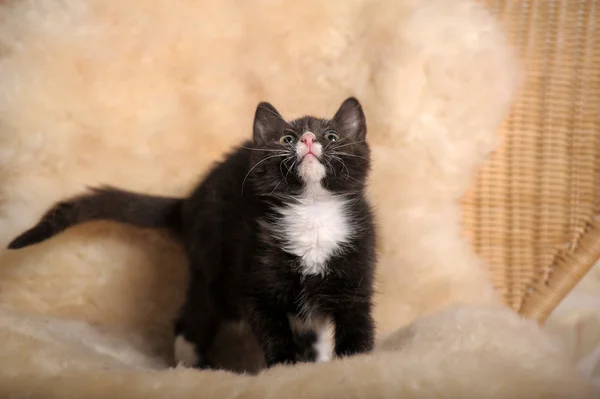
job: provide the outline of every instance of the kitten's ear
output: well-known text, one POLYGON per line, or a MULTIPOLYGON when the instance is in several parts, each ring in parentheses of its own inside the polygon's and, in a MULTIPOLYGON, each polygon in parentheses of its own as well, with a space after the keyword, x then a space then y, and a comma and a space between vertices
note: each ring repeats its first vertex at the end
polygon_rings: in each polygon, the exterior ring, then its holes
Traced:
POLYGON ((254 143, 261 144, 271 141, 279 136, 287 123, 274 106, 267 102, 261 102, 257 107, 254 120, 253 129, 253 133, 254 143))
POLYGON ((333 118, 333 120, 338 129, 343 135, 351 137, 358 141, 359 140, 365 140, 367 131, 366 124, 366 119, 362 107, 357 99, 353 97, 350 97, 343 102, 333 118))

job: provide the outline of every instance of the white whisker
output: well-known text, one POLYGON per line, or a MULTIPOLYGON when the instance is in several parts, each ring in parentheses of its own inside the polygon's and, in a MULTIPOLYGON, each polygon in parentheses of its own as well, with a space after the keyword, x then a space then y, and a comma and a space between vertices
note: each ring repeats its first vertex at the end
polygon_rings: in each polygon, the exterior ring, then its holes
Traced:
POLYGON ((358 155, 352 154, 351 154, 343 152, 334 151, 334 154, 338 155, 342 155, 347 156, 360 158, 366 161, 369 160, 366 158, 358 155))
POLYGON ((331 171, 333 172, 335 178, 336 177, 337 177, 335 170, 330 161, 332 157, 325 154, 324 155, 324 159, 325 161, 328 165, 331 171), (329 159, 329 160, 327 159, 328 157, 329 159))
POLYGON ((285 153, 290 151, 287 149, 268 149, 254 148, 243 146, 239 146, 242 148, 254 151, 276 152, 285 153))
POLYGON ((343 174, 344 170, 346 171, 345 176, 346 174, 346 180, 350 179, 354 181, 358 181, 357 180, 350 176, 349 170, 345 164, 345 163, 342 158, 339 157, 335 155, 331 155, 332 159, 334 159, 341 163, 342 165, 342 172, 343 174))
MULTIPOLYGON (((361 141, 353 142, 342 145, 336 145, 334 144, 331 148, 333 149, 331 150, 336 150, 336 149, 345 147, 356 144, 363 143, 367 140, 363 140, 361 141)), ((342 140, 339 141, 335 143, 337 143, 344 141, 342 140)))
POLYGON ((347 137, 343 137, 337 141, 333 142, 331 142, 328 146, 328 148, 334 149, 339 147, 339 144, 347 140, 347 137))
POLYGON ((287 161, 291 160, 292 158, 292 156, 288 156, 280 162, 280 172, 282 176, 283 177, 285 178, 283 173, 282 166, 285 166, 287 169, 287 161))
POLYGON ((241 194, 243 194, 244 185, 246 180, 252 171, 259 165, 265 161, 276 157, 280 157, 280 155, 272 155, 265 158, 264 158, 255 164, 248 172, 243 180, 241 190, 241 194))
POLYGON ((273 194, 280 184, 281 184, 282 180, 281 179, 273 189, 270 194, 271 195, 273 194))
POLYGON ((297 161, 297 158, 288 169, 288 171, 285 176, 285 179, 287 183, 287 178, 290 172, 293 168, 297 161))

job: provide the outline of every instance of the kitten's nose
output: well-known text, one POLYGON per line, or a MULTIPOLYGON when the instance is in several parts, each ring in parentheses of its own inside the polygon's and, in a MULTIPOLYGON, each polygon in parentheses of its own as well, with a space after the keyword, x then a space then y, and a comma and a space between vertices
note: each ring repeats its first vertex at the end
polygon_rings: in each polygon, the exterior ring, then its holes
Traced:
POLYGON ((301 142, 305 144, 309 147, 316 141, 316 137, 313 133, 309 132, 303 134, 300 140, 301 142))

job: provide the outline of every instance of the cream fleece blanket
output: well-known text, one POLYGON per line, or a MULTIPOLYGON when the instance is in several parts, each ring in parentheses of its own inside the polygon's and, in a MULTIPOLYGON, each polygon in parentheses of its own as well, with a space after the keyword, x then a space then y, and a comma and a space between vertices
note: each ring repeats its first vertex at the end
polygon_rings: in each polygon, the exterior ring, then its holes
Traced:
MULTIPOLYGON (((496 143, 495 131, 510 106, 517 84, 517 64, 494 20, 483 7, 469 0, 208 1, 174 0, 13 0, 0 2, 0 244, 4 247, 12 237, 33 223, 56 200, 82 191, 86 185, 106 183, 151 193, 180 195, 187 191, 211 162, 250 133, 252 113, 259 100, 268 100, 290 117, 306 113, 329 116, 344 97, 355 94, 366 107, 374 165, 369 191, 376 207, 381 238, 376 317, 380 345, 376 353, 324 364, 277 367, 254 376, 171 368, 171 323, 181 300, 187 274, 182 251, 163 234, 109 223, 92 223, 74 228, 38 246, 0 254, 0 396, 23 398, 235 398, 400 397, 560 398, 593 397, 588 385, 540 328, 497 306, 498 299, 482 264, 461 236, 459 199, 496 143)), ((241 331, 224 331, 215 350, 229 364, 257 371, 252 341, 241 331)))
POLYGON ((564 299, 548 318, 545 328, 561 341, 570 356, 576 363, 579 370, 592 379, 595 386, 600 390, 600 263, 599 261, 564 299))

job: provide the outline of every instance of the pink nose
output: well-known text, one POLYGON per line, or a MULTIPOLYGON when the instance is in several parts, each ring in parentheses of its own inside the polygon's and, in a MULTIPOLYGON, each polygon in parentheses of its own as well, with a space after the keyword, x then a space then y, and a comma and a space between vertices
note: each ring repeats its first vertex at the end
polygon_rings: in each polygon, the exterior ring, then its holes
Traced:
POLYGON ((300 141, 305 144, 309 147, 316 141, 316 136, 312 133, 305 133, 301 138, 301 140, 300 141))

